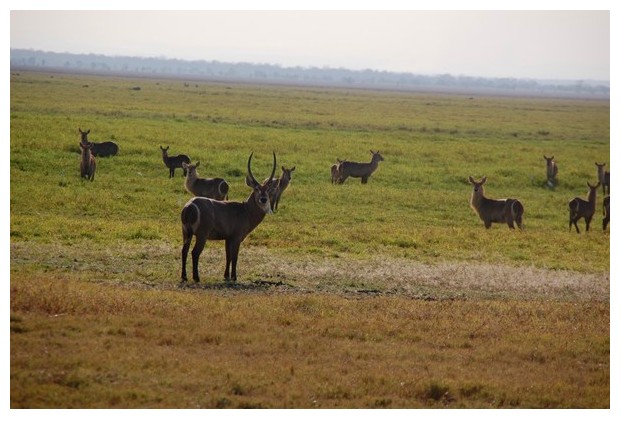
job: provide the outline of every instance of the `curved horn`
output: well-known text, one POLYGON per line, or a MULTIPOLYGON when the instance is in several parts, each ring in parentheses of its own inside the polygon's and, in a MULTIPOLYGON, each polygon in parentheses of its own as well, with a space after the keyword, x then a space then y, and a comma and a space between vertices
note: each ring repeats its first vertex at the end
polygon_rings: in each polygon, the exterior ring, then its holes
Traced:
POLYGON ((255 187, 259 185, 257 181, 254 177, 251 171, 251 162, 253 155, 253 151, 249 157, 247 167, 247 173, 250 180, 253 186, 255 187))
POLYGON ((276 159, 275 150, 273 153, 273 167, 270 178, 269 179, 268 183, 272 183, 271 182, 274 177, 276 169, 276 159))
MULTIPOLYGON (((253 156, 253 152, 252 152, 248 160, 248 176, 254 187, 255 186, 260 186, 259 182, 257 181, 252 173, 251 168, 251 161, 253 156)), ((272 172, 267 182, 267 183, 271 184, 271 182, 275 175, 276 167, 276 159, 275 150, 273 153, 273 159, 274 159, 272 172)))

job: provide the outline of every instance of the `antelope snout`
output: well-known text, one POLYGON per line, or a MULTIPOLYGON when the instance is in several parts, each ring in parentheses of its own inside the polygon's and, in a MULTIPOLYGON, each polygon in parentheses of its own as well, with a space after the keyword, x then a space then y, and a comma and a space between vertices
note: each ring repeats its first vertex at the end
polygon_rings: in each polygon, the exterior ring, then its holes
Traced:
POLYGON ((267 214, 273 214, 273 212, 271 208, 270 200, 269 200, 268 196, 260 196, 258 199, 258 203, 261 209, 267 214))

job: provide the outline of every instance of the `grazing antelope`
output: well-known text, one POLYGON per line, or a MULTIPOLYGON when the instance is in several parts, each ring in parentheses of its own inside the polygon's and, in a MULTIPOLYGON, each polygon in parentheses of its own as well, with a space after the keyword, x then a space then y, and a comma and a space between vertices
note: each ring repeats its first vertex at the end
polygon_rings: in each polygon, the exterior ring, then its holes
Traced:
POLYGON ((557 164, 554 160, 554 156, 549 157, 549 158, 544 155, 543 156, 546 162, 546 166, 547 184, 551 187, 555 186, 556 182, 556 177, 558 172, 558 168, 557 164))
MULTIPOLYGON (((282 166, 282 175, 278 178, 273 178, 272 181, 273 183, 270 189, 269 197, 272 211, 277 211, 278 205, 283 192, 288 186, 292 178, 291 175, 294 170, 295 172, 295 166, 289 169, 282 166)), ((264 186, 267 182, 267 178, 263 183, 264 186)))
POLYGON ((169 145, 165 148, 159 146, 162 152, 162 156, 164 164, 169 168, 169 178, 174 177, 174 173, 175 169, 179 168, 183 169, 183 174, 185 177, 187 173, 182 164, 185 163, 189 164, 191 162, 189 157, 183 154, 181 154, 174 156, 168 156, 169 145))
POLYGON ((604 215, 603 222, 603 230, 606 230, 608 223, 609 225, 610 219, 610 196, 608 195, 604 197, 603 206, 604 215))
POLYGON ((378 150, 375 152, 371 150, 372 158, 369 163, 362 163, 346 161, 341 162, 339 167, 340 177, 340 183, 343 183, 348 177, 352 177, 356 178, 361 177, 361 183, 366 184, 370 176, 378 167, 378 163, 385 160, 378 150))
POLYGON ((248 159, 246 183, 253 190, 245 202, 218 201, 201 197, 193 197, 182 209, 181 216, 183 236, 182 259, 182 281, 187 281, 186 266, 187 256, 193 235, 197 236, 192 250, 193 280, 199 283, 198 263, 199 257, 205 246, 207 240, 225 240, 226 258, 225 280, 236 281, 237 277, 236 267, 240 246, 246 236, 262 222, 266 214, 271 213, 269 194, 276 168, 276 156, 274 151, 273 156, 273 168, 270 176, 265 184, 260 184, 255 178, 251 170, 252 153, 248 159))
POLYGON ((224 179, 218 178, 199 178, 197 172, 197 168, 200 164, 199 160, 195 165, 183 162, 182 167, 187 173, 185 183, 186 190, 194 195, 222 201, 228 199, 229 184, 224 179))
POLYGON ((608 196, 610 193, 610 171, 604 171, 605 163, 600 164, 596 162, 594 163, 597 167, 597 172, 598 178, 603 190, 603 195, 607 194, 608 196))
POLYGON ((596 191, 600 183, 593 185, 587 182, 589 189, 586 200, 576 197, 569 202, 569 231, 571 230, 571 226, 575 224, 576 232, 581 233, 576 222, 583 217, 586 224, 586 231, 589 231, 590 223, 595 212, 596 200, 596 191))
POLYGON ((514 229, 514 222, 521 229, 523 228, 522 223, 522 217, 524 212, 524 208, 521 202, 516 199, 503 199, 497 200, 484 197, 484 191, 483 186, 487 179, 485 175, 480 181, 476 181, 472 176, 469 176, 469 181, 473 186, 470 204, 473 210, 477 213, 487 229, 491 227, 492 223, 506 223, 510 229, 514 229))
MULTIPOLYGON (((104 157, 116 155, 118 152, 118 145, 111 141, 96 143, 91 141, 92 145, 91 151, 92 155, 104 157)), ((90 129, 86 131, 82 131, 80 127, 78 129, 81 135, 81 139, 83 144, 89 143, 88 138, 88 134, 90 133, 90 129)))
POLYGON ((86 178, 88 180, 93 181, 94 179, 96 167, 96 162, 95 157, 91 154, 92 147, 92 143, 84 143, 80 142, 81 151, 80 172, 82 178, 86 178))

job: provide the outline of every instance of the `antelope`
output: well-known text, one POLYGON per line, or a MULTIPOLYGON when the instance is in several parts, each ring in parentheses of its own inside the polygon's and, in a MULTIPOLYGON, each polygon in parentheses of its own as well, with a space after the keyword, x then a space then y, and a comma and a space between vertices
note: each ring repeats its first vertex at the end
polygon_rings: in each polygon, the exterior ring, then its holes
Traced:
POLYGON ((549 158, 544 155, 543 156, 546 162, 546 164, 547 184, 552 187, 555 185, 556 181, 556 177, 558 172, 558 168, 557 164, 554 160, 554 156, 549 157, 549 158))
POLYGON ((610 196, 608 195, 604 197, 603 206, 604 217, 603 220, 603 230, 606 230, 607 225, 609 224, 610 218, 610 196))
POLYGON ((185 187, 187 191, 194 195, 209 198, 216 200, 227 200, 228 198, 229 185, 224 179, 218 178, 202 178, 198 177, 197 168, 200 164, 199 160, 195 165, 183 162, 182 167, 187 173, 185 183, 185 187))
POLYGON ((81 151, 80 172, 82 178, 86 178, 88 180, 93 181, 94 179, 96 167, 96 162, 95 157, 91 154, 92 147, 92 143, 84 143, 80 142, 81 151))
POLYGON ((251 170, 252 153, 248 159, 247 168, 246 184, 253 190, 245 202, 219 201, 201 197, 195 197, 188 201, 181 212, 181 217, 183 237, 181 281, 187 281, 186 266, 187 256, 193 235, 197 236, 192 250, 193 280, 199 282, 198 262, 207 240, 225 240, 226 262, 224 277, 226 281, 236 281, 237 277, 236 269, 240 245, 250 232, 254 230, 263 220, 266 214, 272 213, 269 196, 269 192, 273 184, 272 180, 276 169, 276 156, 274 151, 273 156, 273 167, 270 177, 264 184, 260 184, 255 178, 251 170))
MULTIPOLYGON (((104 157, 116 155, 118 152, 118 145, 111 141, 107 141, 98 143, 92 142, 92 146, 91 151, 94 156, 99 156, 104 157)), ((80 127, 78 129, 81 135, 81 139, 83 144, 89 143, 88 139, 88 135, 90 132, 90 128, 86 131, 82 131, 80 127)))
MULTIPOLYGON (((273 184, 272 184, 269 196, 270 200, 271 208, 273 212, 277 211, 278 205, 283 192, 288 186, 291 180, 291 175, 294 170, 295 172, 295 166, 289 169, 282 166, 282 175, 278 178, 273 178, 272 180, 273 184)), ((264 186, 267 182, 267 178, 263 183, 264 186)))
POLYGON ((601 182, 599 182, 595 185, 591 185, 588 181, 587 183, 589 190, 587 196, 587 201, 580 198, 576 197, 569 202, 569 230, 570 232, 572 225, 575 225, 576 233, 581 233, 576 222, 583 217, 586 224, 586 231, 589 231, 590 223, 595 212, 596 198, 596 191, 601 182))
POLYGON ((331 168, 331 178, 332 184, 337 184, 341 183, 341 179, 340 170, 341 165, 344 161, 337 158, 337 163, 332 165, 331 168))
POLYGON ((600 164, 596 162, 594 163, 597 167, 597 171, 599 182, 602 185, 603 195, 607 194, 608 196, 610 193, 610 171, 604 171, 605 163, 600 164))
POLYGON ((371 150, 372 158, 369 163, 363 163, 344 161, 340 164, 339 170, 340 174, 340 183, 343 183, 349 176, 356 178, 361 177, 361 183, 366 184, 371 174, 377 169, 379 161, 383 161, 384 159, 382 155, 377 151, 375 152, 371 150))
POLYGON ((510 229, 514 229, 515 222, 520 229, 523 229, 522 223, 522 219, 524 211, 524 207, 520 201, 516 199, 502 199, 498 200, 485 197, 483 186, 487 179, 485 175, 480 181, 476 181, 472 176, 469 176, 469 182, 473 185, 473 189, 470 201, 470 207, 477 213, 487 229, 491 227, 492 223, 506 223, 510 229))
POLYGON ((185 163, 189 164, 191 162, 189 157, 183 154, 181 154, 174 156, 168 156, 169 145, 164 149, 160 144, 160 148, 162 152, 162 156, 164 164, 169 168, 169 178, 174 177, 174 173, 175 169, 179 168, 183 168, 183 174, 185 177, 187 173, 181 164, 185 163))

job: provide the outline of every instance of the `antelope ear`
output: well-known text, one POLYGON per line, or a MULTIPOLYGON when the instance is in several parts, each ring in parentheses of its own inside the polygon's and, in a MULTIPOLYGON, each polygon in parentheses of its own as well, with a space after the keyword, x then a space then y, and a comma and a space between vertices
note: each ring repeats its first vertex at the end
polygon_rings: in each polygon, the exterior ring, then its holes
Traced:
POLYGON ((480 182, 481 186, 482 185, 486 182, 487 178, 488 177, 484 176, 483 177, 480 182))
POLYGON ((200 161, 197 161, 195 165, 195 167, 198 167, 200 165, 200 161))
POLYGON ((475 181, 472 176, 468 176, 470 177, 468 179, 471 184, 475 184, 475 181))
POLYGON ((294 169, 297 167, 293 166, 290 171, 292 172, 296 170, 294 169))
POLYGON ((187 169, 188 165, 187 163, 183 162, 182 163, 182 168, 187 169))

